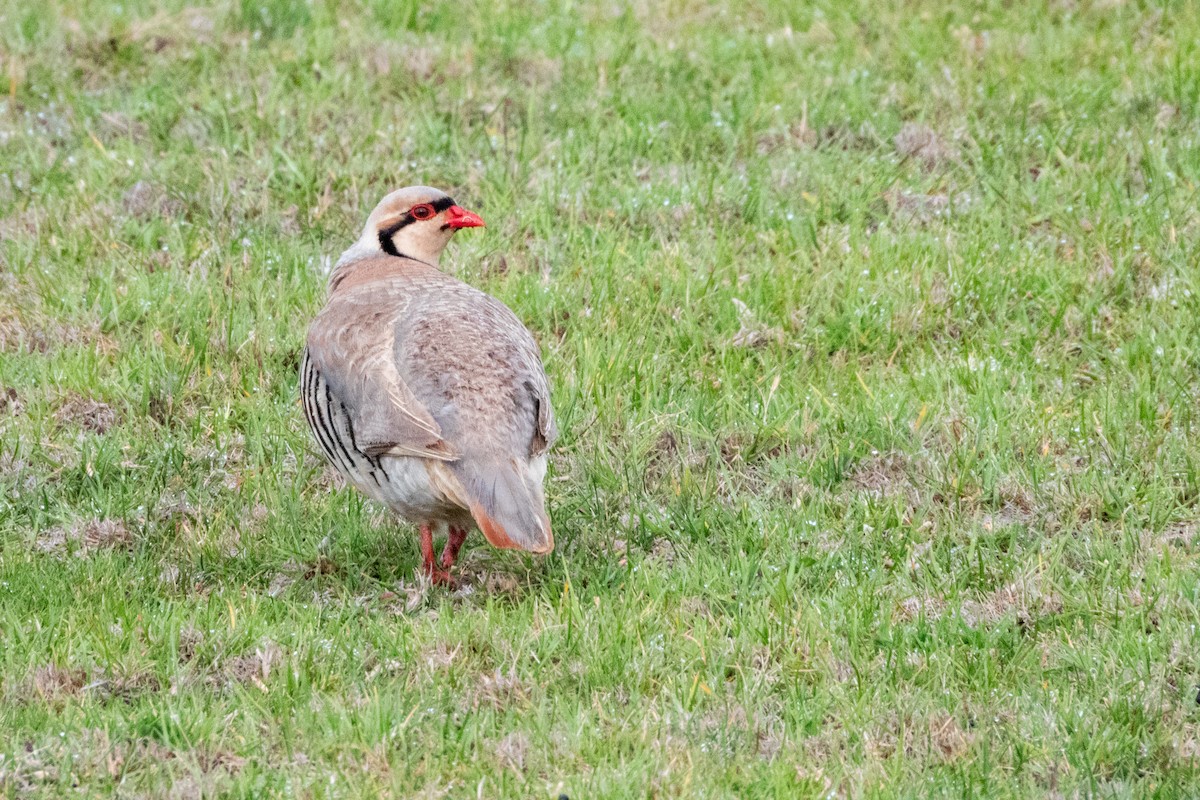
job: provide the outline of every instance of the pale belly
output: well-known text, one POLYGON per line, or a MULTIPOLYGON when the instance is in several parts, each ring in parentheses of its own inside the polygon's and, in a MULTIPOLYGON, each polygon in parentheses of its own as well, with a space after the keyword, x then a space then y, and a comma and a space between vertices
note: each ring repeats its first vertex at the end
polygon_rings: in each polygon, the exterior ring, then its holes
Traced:
POLYGON ((414 522, 446 522, 462 526, 473 525, 470 513, 435 485, 430 474, 431 465, 424 459, 401 456, 383 456, 378 459, 376 468, 368 471, 357 470, 352 474, 342 471, 349 481, 366 495, 386 505, 398 514, 414 522))

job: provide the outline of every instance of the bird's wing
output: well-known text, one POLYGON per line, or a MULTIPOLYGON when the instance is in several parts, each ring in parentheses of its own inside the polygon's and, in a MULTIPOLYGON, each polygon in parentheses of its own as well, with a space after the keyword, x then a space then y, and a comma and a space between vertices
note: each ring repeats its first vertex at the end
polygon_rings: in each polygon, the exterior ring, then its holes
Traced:
POLYGON ((534 458, 546 452, 557 436, 548 383, 536 339, 504 303, 458 281, 451 282, 438 276, 444 283, 421 304, 420 313, 406 316, 397 337, 398 360, 409 377, 414 394, 444 426, 445 435, 476 457, 534 458))
POLYGON ((406 298, 384 291, 349 291, 332 299, 310 329, 307 342, 308 358, 327 383, 331 402, 338 402, 344 407, 353 425, 352 435, 357 449, 370 456, 389 454, 414 456, 449 461, 456 459, 457 455, 444 439, 440 425, 412 392, 398 368, 395 356, 395 319, 405 311, 406 298))
POLYGON ((537 409, 536 420, 536 428, 530 444, 530 458, 544 454, 557 438, 557 426, 550 398, 550 391, 547 379, 536 344, 530 335, 530 356, 524 386, 530 394, 537 409))

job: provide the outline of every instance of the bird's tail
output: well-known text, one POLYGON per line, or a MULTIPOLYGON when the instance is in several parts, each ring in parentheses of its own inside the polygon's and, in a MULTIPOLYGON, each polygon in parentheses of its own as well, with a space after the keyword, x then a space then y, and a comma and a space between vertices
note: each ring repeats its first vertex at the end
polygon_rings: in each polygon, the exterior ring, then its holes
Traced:
POLYGON ((541 486, 542 475, 531 465, 511 461, 471 462, 471 467, 458 462, 453 465, 466 495, 470 511, 481 531, 492 545, 499 548, 523 549, 540 555, 553 551, 554 541, 549 518, 544 509, 544 498, 541 486))

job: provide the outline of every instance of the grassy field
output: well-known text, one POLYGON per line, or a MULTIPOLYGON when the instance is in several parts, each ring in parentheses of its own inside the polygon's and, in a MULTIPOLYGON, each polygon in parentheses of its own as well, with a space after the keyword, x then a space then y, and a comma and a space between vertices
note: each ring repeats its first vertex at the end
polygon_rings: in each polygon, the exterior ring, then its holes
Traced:
POLYGON ((240 0, 202 8, 166 2, 0 2, 0 795, 16 797, 593 798, 1196 796, 1200 791, 1200 526, 1200 272, 1200 7, 1132 0, 648 3, 240 0), (431 589, 416 580, 416 533, 339 483, 320 458, 297 405, 297 362, 307 323, 323 302, 326 271, 385 191, 415 182, 443 187, 490 225, 458 236, 442 264, 508 303, 541 340, 562 430, 547 485, 559 548, 544 560, 490 550, 476 533, 464 553, 461 590, 431 589))

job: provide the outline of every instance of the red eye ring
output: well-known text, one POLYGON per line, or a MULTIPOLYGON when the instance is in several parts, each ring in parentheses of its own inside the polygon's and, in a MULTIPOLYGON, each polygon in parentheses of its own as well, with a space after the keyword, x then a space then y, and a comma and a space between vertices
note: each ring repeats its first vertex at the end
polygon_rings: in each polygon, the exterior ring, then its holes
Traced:
POLYGON ((415 220, 427 220, 433 217, 436 213, 432 206, 428 204, 421 204, 413 207, 410 211, 410 213, 415 220))

